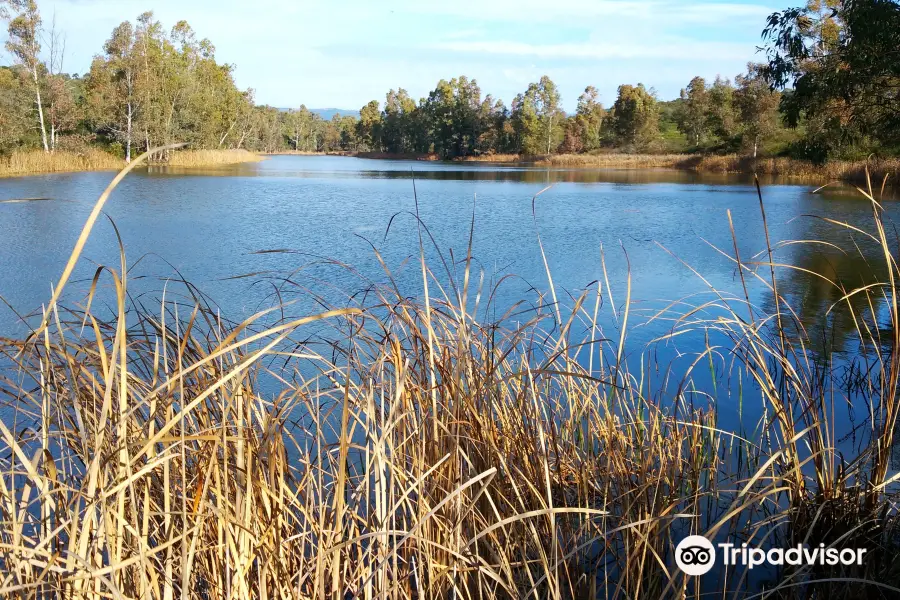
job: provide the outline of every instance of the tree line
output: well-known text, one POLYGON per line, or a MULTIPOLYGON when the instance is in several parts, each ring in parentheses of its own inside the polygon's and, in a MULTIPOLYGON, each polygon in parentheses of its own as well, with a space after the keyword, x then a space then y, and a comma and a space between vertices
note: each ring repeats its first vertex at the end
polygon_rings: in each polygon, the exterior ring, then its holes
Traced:
POLYGON ((433 152, 444 159, 496 153, 534 155, 590 152, 607 148, 641 152, 680 151, 745 148, 755 152, 782 130, 778 110, 781 94, 771 89, 763 77, 761 65, 750 65, 747 74, 737 76, 735 83, 719 78, 710 86, 700 77, 693 78, 675 102, 660 102, 654 91, 641 84, 620 86, 614 104, 607 110, 599 100, 597 88, 589 85, 578 98, 576 112, 569 116, 562 110, 560 93, 552 80, 545 76, 515 97, 509 107, 489 94, 483 98, 476 81, 463 77, 440 81, 427 97, 415 103, 404 89, 388 91, 383 108, 374 100, 362 107, 356 129, 356 146, 363 150, 401 154, 433 152), (674 129, 679 140, 663 134, 674 129))
POLYGON ((900 11, 897 0, 810 0, 806 6, 773 14, 766 25, 767 62, 751 65, 732 81, 718 77, 712 83, 695 76, 673 101, 660 101, 653 89, 640 84, 619 86, 613 105, 604 107, 595 86, 585 87, 573 115, 565 113, 557 85, 546 75, 512 99, 509 105, 480 89, 476 81, 465 76, 439 81, 426 97, 414 100, 405 89, 389 90, 383 103, 373 100, 360 109, 359 118, 338 114, 328 121, 303 106, 293 111, 255 104, 253 90, 240 90, 233 80, 234 66, 217 62, 213 43, 198 37, 184 20, 167 29, 149 11, 114 28, 83 77, 63 72, 64 42, 54 23, 46 25, 34 0, 0 0, 0 9, 8 27, 7 49, 15 64, 0 68, 0 154, 31 147, 50 152, 97 144, 130 160, 136 152, 178 141, 200 148, 243 148, 256 151, 365 152, 400 154, 433 154, 446 159, 495 154, 587 153, 608 150, 635 152, 741 152, 749 154, 787 154, 819 160, 873 151, 896 153, 900 121, 898 115, 900 11))

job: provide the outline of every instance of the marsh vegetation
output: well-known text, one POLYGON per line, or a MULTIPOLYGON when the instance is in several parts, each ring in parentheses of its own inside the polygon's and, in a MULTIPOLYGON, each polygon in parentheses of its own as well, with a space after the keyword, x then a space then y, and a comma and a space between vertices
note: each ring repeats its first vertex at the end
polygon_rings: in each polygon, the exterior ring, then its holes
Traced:
POLYGON ((832 221, 882 252, 883 262, 853 290, 842 280, 817 274, 818 289, 848 310, 841 334, 857 340, 852 369, 817 354, 819 330, 807 330, 784 290, 772 246, 766 234, 755 257, 721 249, 737 272, 734 289, 711 289, 697 272, 698 294, 644 315, 632 309, 630 276, 621 290, 599 280, 578 296, 565 299, 548 271, 545 291, 489 321, 479 318, 494 295, 468 253, 455 259, 460 269, 424 260, 428 231, 421 228, 421 296, 402 295, 386 263, 382 282, 359 277, 360 293, 305 316, 289 316, 278 303, 240 323, 229 322, 194 286, 172 282, 156 307, 132 296, 127 257, 95 273, 115 289, 113 304, 91 299, 64 304, 68 281, 109 193, 98 201, 48 302, 26 337, 2 339, 3 394, 0 560, 5 568, 0 590, 7 597, 230 597, 257 598, 340 597, 684 597, 712 591, 743 597, 764 586, 771 597, 888 597, 897 591, 896 478, 891 462, 898 411, 897 378, 900 373, 896 245, 872 185, 868 230, 832 221), (799 568, 776 573, 723 570, 695 581, 673 567, 673 544, 689 532, 761 544, 868 548, 867 561, 860 568, 799 568), (702 346, 690 360, 658 383, 633 356, 628 330, 644 319, 667 321, 667 339, 697 336, 702 346), (756 404, 762 416, 751 431, 722 429, 718 413, 723 403, 756 404), (866 407, 851 444, 842 436, 843 421, 849 406, 866 407), (746 289, 753 281, 769 289, 770 302, 751 304, 746 289), (709 389, 694 385, 701 372, 730 373, 709 389), (612 310, 616 331, 606 330, 600 315, 612 310))

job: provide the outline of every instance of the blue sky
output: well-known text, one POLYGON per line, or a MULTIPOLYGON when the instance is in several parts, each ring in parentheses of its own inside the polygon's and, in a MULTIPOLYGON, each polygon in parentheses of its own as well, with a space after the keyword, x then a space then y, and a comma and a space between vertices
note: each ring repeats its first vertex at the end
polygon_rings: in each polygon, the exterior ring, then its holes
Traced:
POLYGON ((151 8, 167 29, 180 19, 188 20, 200 37, 208 37, 216 45, 218 60, 235 64, 238 85, 255 88, 257 102, 280 106, 334 107, 356 109, 371 99, 383 100, 388 88, 404 87, 415 98, 425 96, 438 80, 464 74, 479 81, 482 91, 508 101, 542 75, 547 74, 559 85, 566 110, 572 110, 586 84, 599 88, 604 105, 613 103, 618 84, 641 82, 657 90, 661 99, 673 99, 694 75, 735 77, 750 60, 759 59, 760 33, 770 12, 803 3, 798 0, 463 0, 240 0, 37 0, 47 23, 55 19, 67 37, 65 70, 84 73, 114 26, 151 8))

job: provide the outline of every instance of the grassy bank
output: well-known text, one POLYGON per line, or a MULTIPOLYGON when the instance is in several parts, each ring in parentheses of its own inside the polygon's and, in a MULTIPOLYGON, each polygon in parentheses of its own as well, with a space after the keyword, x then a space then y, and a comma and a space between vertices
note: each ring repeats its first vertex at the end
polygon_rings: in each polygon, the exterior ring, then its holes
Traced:
MULTIPOLYGON (((5 157, 0 157, 0 177, 9 177, 42 174, 46 173, 118 170, 124 166, 124 159, 99 149, 87 148, 78 152, 58 151, 48 153, 38 150, 14 152, 5 157)), ((160 163, 168 166, 187 167, 204 167, 263 161, 262 155, 242 150, 181 150, 169 154, 166 160, 160 163)))
MULTIPOLYGON (((900 403, 900 315, 896 302, 887 302, 885 329, 868 326, 885 315, 880 301, 897 298, 895 248, 877 203, 872 199, 871 240, 885 248, 887 280, 853 293, 860 341, 881 351, 868 363, 855 397, 871 417, 859 429, 869 440, 854 453, 836 449, 834 421, 846 418, 845 373, 816 364, 803 329, 789 325, 793 313, 782 298, 767 313, 746 303, 743 292, 711 291, 699 305, 655 315, 672 323, 672 337, 698 335, 707 349, 672 374, 673 385, 651 390, 644 371, 629 371, 629 293, 596 285, 563 310, 552 285, 528 310, 500 323, 480 322, 490 295, 473 294, 478 277, 470 259, 451 272, 421 267, 426 291, 420 299, 402 296, 386 269, 382 286, 359 278, 367 293, 304 318, 284 318, 278 307, 231 325, 191 289, 168 289, 162 305, 147 309, 147 296, 132 302, 126 274, 111 267, 98 274, 115 285, 118 310, 67 308, 56 302, 67 282, 64 275, 33 336, 1 340, 0 431, 0 595, 11 598, 448 598, 682 598, 699 593, 698 583, 673 566, 673 546, 688 532, 762 544, 868 548, 864 567, 793 567, 766 584, 773 598, 890 597, 899 567, 896 537, 897 511, 889 464, 900 403), (754 402, 765 416, 753 433, 721 431, 715 404, 692 392, 693 368, 740 373, 744 386, 712 400, 754 402), (604 333, 598 314, 607 297, 620 327, 604 333), (262 377, 275 382, 275 391, 258 388, 262 377), (312 324, 328 330, 309 335, 312 324)), ((720 597, 747 598, 750 573, 735 567, 704 583, 720 597)), ((777 286, 771 260, 747 264, 733 257, 736 272, 777 286)))
POLYGON ((888 174, 893 183, 900 172, 900 159, 872 159, 868 161, 845 161, 833 160, 821 165, 785 157, 753 159, 749 157, 734 155, 717 156, 713 155, 700 157, 686 157, 673 166, 701 171, 728 173, 756 173, 788 178, 812 179, 822 181, 845 181, 857 183, 866 183, 867 172, 880 184, 888 174))
POLYGON ((25 151, 16 151, 5 157, 0 157, 0 177, 8 177, 30 175, 45 173, 114 170, 121 169, 124 163, 122 159, 98 149, 86 149, 80 152, 58 151, 49 154, 39 150, 25 151))
POLYGON ((782 157, 753 159, 752 157, 737 155, 691 155, 679 154, 657 155, 603 153, 599 154, 568 154, 532 157, 516 155, 484 155, 476 157, 465 157, 464 161, 510 163, 519 162, 547 166, 586 168, 669 168, 705 172, 771 175, 786 178, 795 178, 826 183, 830 181, 843 181, 865 184, 867 168, 873 180, 881 182, 886 175, 891 175, 892 182, 900 173, 900 159, 872 159, 868 161, 842 161, 834 160, 820 166, 811 162, 782 157))
POLYGON ((432 161, 441 161, 440 157, 436 154, 432 153, 397 153, 375 152, 357 152, 352 155, 358 158, 385 160, 405 160, 432 161))
POLYGON ((535 163, 543 165, 583 167, 614 168, 676 168, 685 157, 684 155, 658 155, 605 153, 596 155, 586 154, 563 154, 537 158, 535 163))
POLYGON ((289 156, 356 156, 356 153, 348 151, 331 151, 327 152, 311 151, 283 150, 282 151, 272 152, 263 152, 262 154, 266 156, 280 156, 284 155, 289 156))

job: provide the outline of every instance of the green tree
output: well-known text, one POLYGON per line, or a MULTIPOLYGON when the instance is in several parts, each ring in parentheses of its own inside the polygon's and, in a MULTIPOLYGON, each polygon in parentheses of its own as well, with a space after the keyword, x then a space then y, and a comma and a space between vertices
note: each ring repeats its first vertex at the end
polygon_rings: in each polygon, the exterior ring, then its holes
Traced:
POLYGON ((717 76, 713 84, 709 89, 709 114, 708 125, 710 133, 725 142, 730 141, 736 133, 737 123, 734 104, 734 88, 730 81, 717 76))
POLYGON ((46 67, 40 59, 41 46, 40 39, 42 22, 36 2, 32 0, 6 0, 16 15, 9 20, 8 27, 8 38, 5 47, 28 73, 32 81, 35 98, 35 103, 44 151, 50 152, 44 116, 44 107, 41 92, 46 72, 46 67))
POLYGON ((445 158, 463 157, 474 153, 482 132, 483 122, 480 117, 482 110, 481 91, 476 81, 463 76, 449 80, 441 80, 425 100, 422 107, 427 125, 428 135, 434 152, 445 158))
POLYGON ((29 134, 30 125, 33 121, 30 106, 32 101, 31 92, 28 88, 27 81, 17 70, 6 67, 0 67, 0 152, 13 149, 25 141, 29 134))
POLYGON ((284 134, 293 149, 297 151, 314 151, 317 149, 319 132, 317 130, 319 118, 307 109, 304 104, 297 110, 291 110, 284 114, 282 118, 284 134))
POLYGON ((578 100, 575 119, 579 136, 581 141, 582 149, 587 152, 600 148, 602 131, 605 115, 605 111, 602 105, 598 100, 600 94, 594 86, 588 86, 578 100))
POLYGON ((820 159, 839 152, 844 148, 869 138, 885 145, 900 144, 900 103, 896 100, 900 80, 900 5, 896 0, 817 0, 806 5, 771 14, 763 34, 767 42, 767 78, 776 89, 792 88, 790 93, 784 95, 781 106, 789 125, 795 127, 804 119, 809 125, 808 130, 822 133, 811 143, 810 152, 820 159))
POLYGON ((682 101, 677 121, 679 129, 687 136, 689 143, 698 148, 705 141, 709 127, 711 103, 705 80, 700 77, 694 77, 686 88, 681 90, 680 97, 682 101))
POLYGON ((388 152, 397 153, 408 153, 414 151, 416 134, 415 129, 415 124, 417 107, 414 100, 410 98, 407 91, 401 88, 397 91, 390 90, 386 96, 385 108, 382 116, 383 122, 383 144, 388 152))
POLYGON ((613 131, 620 144, 629 145, 636 147, 645 147, 659 136, 659 107, 654 93, 646 89, 642 83, 636 86, 623 85, 618 88, 618 96, 613 108, 613 131))
POLYGON ((88 117, 94 128, 122 145, 124 149, 126 162, 130 162, 132 157, 132 144, 134 140, 134 125, 141 106, 141 96, 138 92, 138 84, 141 65, 136 49, 134 28, 130 22, 124 22, 115 28, 103 47, 104 55, 95 57, 85 83, 87 111, 88 117))
POLYGON ((373 100, 360 109, 360 118, 356 125, 358 142, 362 149, 370 151, 380 151, 382 148, 382 119, 378 101, 373 100))
POLYGON ((482 154, 502 153, 510 151, 508 138, 509 114, 507 109, 501 100, 496 100, 489 94, 483 101, 479 110, 480 134, 476 143, 475 153, 482 154))
POLYGON ((746 149, 752 149, 752 156, 756 158, 760 145, 767 141, 777 129, 780 121, 779 106, 781 95, 770 88, 764 77, 764 65, 749 63, 747 75, 739 75, 736 79, 737 89, 734 93, 734 101, 739 111, 743 143, 746 149))
POLYGON ((560 109, 561 98, 556 86, 547 76, 543 76, 537 83, 531 83, 525 93, 517 96, 513 103, 512 117, 520 151, 529 155, 551 154, 559 147, 563 140, 565 113, 560 109))

